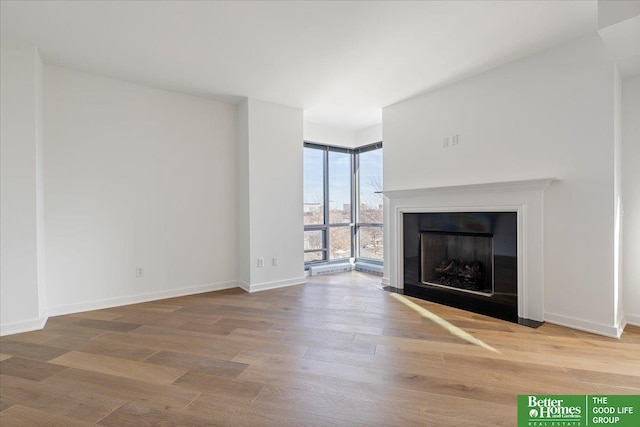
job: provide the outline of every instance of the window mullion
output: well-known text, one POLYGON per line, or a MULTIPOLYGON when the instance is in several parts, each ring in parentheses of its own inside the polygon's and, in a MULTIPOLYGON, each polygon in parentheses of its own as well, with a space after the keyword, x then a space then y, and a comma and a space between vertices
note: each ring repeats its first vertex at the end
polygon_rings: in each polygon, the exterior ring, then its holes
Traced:
POLYGON ((352 226, 352 257, 357 258, 359 255, 359 244, 357 231, 359 218, 359 202, 360 204, 359 195, 359 159, 358 155, 355 151, 352 155, 352 169, 353 167, 352 176, 352 226))

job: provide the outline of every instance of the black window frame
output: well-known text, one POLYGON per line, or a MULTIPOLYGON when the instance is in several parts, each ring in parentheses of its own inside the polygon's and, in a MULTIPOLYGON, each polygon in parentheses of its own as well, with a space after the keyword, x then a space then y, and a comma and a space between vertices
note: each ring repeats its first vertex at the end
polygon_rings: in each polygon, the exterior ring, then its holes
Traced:
POLYGON ((362 260, 371 263, 383 264, 383 260, 360 257, 359 231, 361 227, 383 227, 383 223, 359 223, 360 212, 359 197, 359 154, 378 149, 382 149, 382 141, 353 149, 328 145, 304 140, 304 148, 321 150, 323 154, 323 224, 316 224, 304 225, 304 231, 322 231, 322 249, 306 249, 303 253, 321 253, 320 260, 305 261, 305 269, 310 266, 345 262, 345 260, 356 261, 362 260), (351 155, 351 172, 350 223, 331 223, 329 196, 329 152, 345 153, 351 155), (349 256, 337 259, 330 259, 331 229, 339 227, 348 227, 351 242, 349 256))
POLYGON ((354 179, 356 180, 354 188, 354 197, 357 208, 356 209, 354 236, 354 240, 356 244, 355 261, 365 261, 369 263, 382 265, 384 261, 384 256, 382 260, 372 258, 368 258, 361 256, 361 252, 362 246, 360 242, 360 231, 361 227, 374 227, 381 228, 384 234, 384 223, 379 223, 361 222, 360 217, 361 214, 360 209, 361 205, 360 196, 360 154, 376 150, 382 149, 383 145, 381 141, 379 142, 360 147, 354 149, 354 159, 356 169, 354 179))

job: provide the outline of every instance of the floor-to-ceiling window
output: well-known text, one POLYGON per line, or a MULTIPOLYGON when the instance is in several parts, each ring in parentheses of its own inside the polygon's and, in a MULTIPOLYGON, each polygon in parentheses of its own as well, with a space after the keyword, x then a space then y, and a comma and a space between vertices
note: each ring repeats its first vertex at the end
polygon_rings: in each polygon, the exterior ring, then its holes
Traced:
POLYGON ((333 149, 327 149, 328 157, 327 169, 329 190, 327 203, 329 220, 328 224, 329 236, 328 246, 329 250, 329 261, 349 259, 352 255, 352 236, 353 232, 352 209, 352 185, 353 159, 351 154, 348 150, 340 151, 333 149))
POLYGON ((382 196, 379 192, 382 188, 382 144, 379 143, 356 149, 348 149, 309 143, 305 143, 304 152, 304 256, 305 264, 323 263, 350 260, 361 258, 382 263, 383 255, 382 226, 382 196))
POLYGON ((327 259, 325 240, 326 231, 325 222, 325 151, 316 148, 304 147, 304 224, 305 228, 304 237, 304 259, 305 263, 312 262, 321 262, 327 259))
POLYGON ((383 207, 382 182, 382 148, 380 143, 369 146, 360 148, 355 150, 357 172, 356 176, 357 182, 357 202, 356 235, 358 243, 356 257, 369 260, 383 261, 383 207))

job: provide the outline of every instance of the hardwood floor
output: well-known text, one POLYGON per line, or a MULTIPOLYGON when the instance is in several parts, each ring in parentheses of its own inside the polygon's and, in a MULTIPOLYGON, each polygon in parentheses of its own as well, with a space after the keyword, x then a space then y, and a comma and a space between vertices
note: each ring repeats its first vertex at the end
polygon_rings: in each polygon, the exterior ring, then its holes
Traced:
POLYGON ((516 395, 521 394, 640 394, 640 328, 628 326, 620 341, 548 324, 534 329, 415 299, 413 301, 486 344, 486 348, 464 340, 403 304, 381 289, 379 277, 355 273, 309 278, 308 284, 252 294, 230 290, 51 318, 43 330, 5 337, 0 340, 0 424, 4 426, 76 426, 97 424, 107 426, 469 426, 516 425, 516 395))

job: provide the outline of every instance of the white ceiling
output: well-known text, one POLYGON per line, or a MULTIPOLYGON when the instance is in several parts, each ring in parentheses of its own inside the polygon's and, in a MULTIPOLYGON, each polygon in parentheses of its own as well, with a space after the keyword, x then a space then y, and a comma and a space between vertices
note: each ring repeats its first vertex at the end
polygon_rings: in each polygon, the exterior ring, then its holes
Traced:
POLYGON ((114 1, 110 2, 60 1, 3 1, 0 10, 2 35, 38 46, 45 62, 152 86, 211 98, 231 101, 249 97, 302 108, 308 121, 351 129, 357 129, 381 122, 381 108, 401 100, 571 38, 596 31, 597 5, 596 1, 456 1, 392 2, 282 1, 232 2, 212 1, 114 1))

